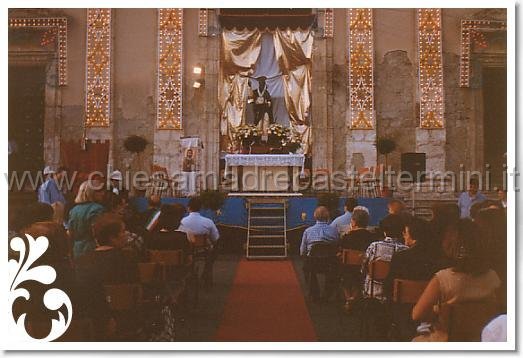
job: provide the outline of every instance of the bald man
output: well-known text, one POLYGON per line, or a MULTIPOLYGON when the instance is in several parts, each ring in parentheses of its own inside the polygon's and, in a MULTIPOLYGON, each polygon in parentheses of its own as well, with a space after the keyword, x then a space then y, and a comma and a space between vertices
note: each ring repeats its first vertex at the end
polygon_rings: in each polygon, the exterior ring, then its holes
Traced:
POLYGON ((328 222, 330 218, 329 211, 325 206, 320 206, 315 209, 314 216, 316 224, 306 229, 303 234, 300 250, 300 255, 304 256, 308 255, 313 244, 320 242, 331 243, 336 243, 339 239, 337 229, 330 226, 328 222))

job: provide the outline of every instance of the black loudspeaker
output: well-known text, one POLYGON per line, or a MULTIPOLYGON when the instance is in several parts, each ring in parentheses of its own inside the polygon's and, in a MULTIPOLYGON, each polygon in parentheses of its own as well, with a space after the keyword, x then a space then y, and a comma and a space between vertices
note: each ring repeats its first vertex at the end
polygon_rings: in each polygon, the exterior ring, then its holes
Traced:
POLYGON ((407 179, 409 175, 404 172, 410 173, 410 175, 414 182, 423 182, 425 179, 425 174, 421 174, 421 172, 425 172, 426 168, 426 153, 401 153, 401 163, 402 179, 407 179))

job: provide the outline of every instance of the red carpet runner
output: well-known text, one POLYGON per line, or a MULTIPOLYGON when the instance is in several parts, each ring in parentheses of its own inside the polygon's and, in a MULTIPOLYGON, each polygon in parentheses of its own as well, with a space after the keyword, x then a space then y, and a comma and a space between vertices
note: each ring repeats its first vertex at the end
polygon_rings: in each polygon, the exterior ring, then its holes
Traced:
POLYGON ((248 261, 243 259, 238 266, 234 282, 224 310, 224 315, 215 337, 215 341, 316 341, 316 336, 303 296, 296 274, 290 261, 248 261))

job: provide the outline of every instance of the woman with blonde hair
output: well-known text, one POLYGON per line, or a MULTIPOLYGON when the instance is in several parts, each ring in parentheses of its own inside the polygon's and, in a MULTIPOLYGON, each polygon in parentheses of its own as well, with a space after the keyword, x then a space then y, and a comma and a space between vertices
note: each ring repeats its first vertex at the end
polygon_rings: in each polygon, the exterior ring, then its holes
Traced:
POLYGON ((79 257, 86 252, 93 250, 96 246, 95 241, 92 235, 92 230, 91 225, 95 218, 107 210, 102 205, 105 195, 104 184, 96 180, 87 180, 80 185, 78 193, 75 199, 75 206, 69 211, 69 222, 68 226, 70 235, 73 242, 73 254, 75 258, 79 257))

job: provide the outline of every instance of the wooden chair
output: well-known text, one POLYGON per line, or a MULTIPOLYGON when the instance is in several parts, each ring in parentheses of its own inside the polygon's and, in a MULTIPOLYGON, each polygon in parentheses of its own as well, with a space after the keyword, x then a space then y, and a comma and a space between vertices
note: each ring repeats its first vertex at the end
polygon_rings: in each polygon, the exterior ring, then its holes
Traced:
POLYGON ((326 276, 325 289, 325 293, 328 297, 334 291, 336 283, 338 265, 337 252, 337 246, 328 242, 318 242, 312 244, 309 255, 306 258, 307 274, 306 278, 309 284, 309 295, 314 298, 319 298, 320 294, 320 289, 317 276, 318 274, 322 274, 326 276))
POLYGON ((139 328, 143 319, 143 315, 141 315, 142 295, 142 287, 138 284, 117 284, 113 285, 104 285, 106 301, 110 308, 117 324, 116 331, 111 337, 105 337, 111 340, 124 341, 132 341, 136 339, 139 328))
POLYGON ((125 311, 133 309, 137 307, 140 303, 142 296, 142 289, 140 285, 136 284, 117 284, 115 285, 105 285, 104 288, 105 293, 106 301, 112 310, 117 311, 125 311))
POLYGON ((417 303, 419 299, 429 282, 430 281, 420 281, 401 279, 394 279, 392 291, 391 314, 391 326, 389 332, 389 339, 392 341, 411 341, 416 334, 417 323, 411 319, 411 314, 413 306, 417 303))
POLYGON ((439 315, 441 322, 447 325, 448 341, 455 342, 477 342, 481 340, 481 333, 486 324, 499 313, 498 306, 494 300, 486 300, 484 301, 476 301, 441 305, 439 315))
POLYGON ((184 266, 184 258, 183 251, 180 249, 176 250, 148 250, 149 262, 154 263, 158 263, 163 264, 169 266, 184 266))
POLYGON ((348 266, 356 266, 361 267, 364 260, 365 254, 365 252, 356 250, 348 249, 343 249, 342 252, 342 264, 348 266))
POLYGON ((384 281, 386 278, 390 270, 390 261, 379 260, 374 260, 369 263, 369 273, 371 280, 371 297, 374 297, 374 281, 384 281))
POLYGON ((400 279, 395 279, 393 282, 393 291, 392 302, 400 304, 416 304, 429 282, 430 281, 419 281, 400 279))
POLYGON ((162 265, 163 269, 164 281, 170 283, 168 284, 169 290, 169 296, 173 303, 177 303, 181 301, 185 295, 187 282, 194 274, 186 263, 186 259, 184 256, 183 250, 180 249, 176 250, 148 250, 148 255, 150 263, 154 263, 162 265))
POLYGON ((373 260, 369 265, 369 273, 372 279, 380 281, 385 280, 389 272, 390 268, 390 261, 386 261, 377 259, 379 260, 373 260))
POLYGON ((165 268, 162 264, 155 262, 148 262, 144 263, 137 263, 138 273, 138 278, 140 283, 144 285, 152 285, 157 284, 165 280, 165 268))
POLYGON ((342 277, 344 284, 344 289, 343 293, 346 301, 355 299, 355 294, 360 295, 362 287, 361 286, 361 279, 356 280, 355 277, 360 275, 360 270, 364 260, 365 256, 365 252, 351 249, 343 249, 341 253, 341 267, 342 277))
POLYGON ((161 264, 164 268, 164 276, 166 280, 181 282, 185 281, 185 280, 190 273, 186 264, 186 260, 182 249, 178 249, 176 250, 148 250, 149 262, 161 264))

